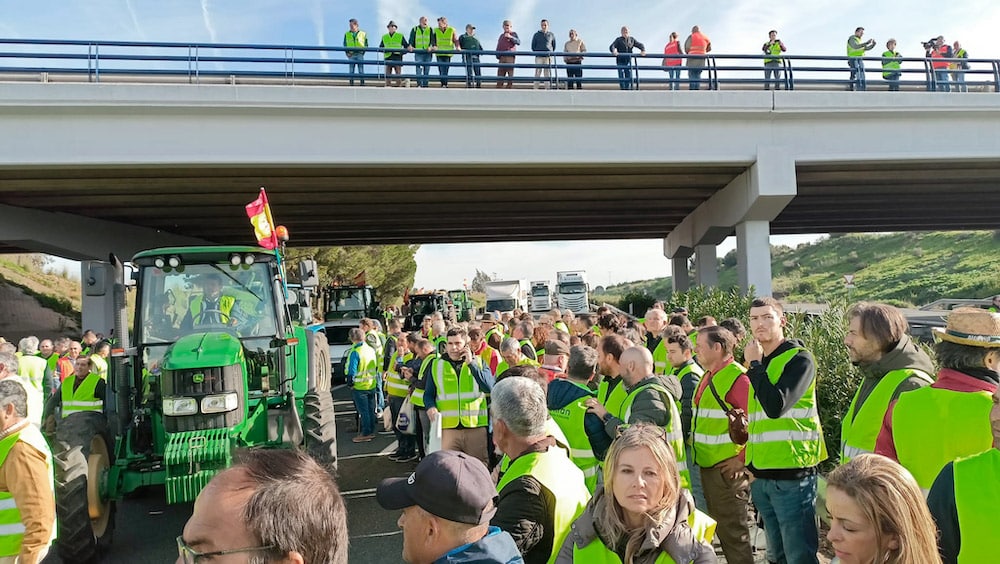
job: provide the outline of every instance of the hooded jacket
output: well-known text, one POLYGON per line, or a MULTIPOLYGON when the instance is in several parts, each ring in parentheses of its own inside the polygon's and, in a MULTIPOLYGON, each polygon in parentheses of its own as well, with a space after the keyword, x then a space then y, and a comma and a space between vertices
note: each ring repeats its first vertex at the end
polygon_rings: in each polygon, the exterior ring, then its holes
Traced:
POLYGON ((433 564, 456 564, 471 563, 494 564, 524 564, 523 559, 510 535, 496 527, 490 526, 487 535, 478 541, 455 549, 435 560, 433 564))
MULTIPOLYGON (((682 489, 682 496, 676 505, 672 514, 668 512, 667 518, 663 523, 649 525, 642 544, 634 559, 632 564, 653 564, 663 551, 667 553, 679 564, 705 564, 718 562, 713 547, 696 539, 687 522, 689 514, 694 505, 690 493, 682 489)), ((603 485, 600 485, 583 513, 573 524, 557 556, 556 564, 568 564, 573 562, 574 544, 582 548, 595 540, 600 540, 595 524, 595 512, 599 507, 603 509, 607 502, 603 485)), ((624 560, 623 555, 618 556, 624 560)))
MULTIPOLYGON (((893 349, 886 353, 876 362, 869 364, 859 364, 858 368, 863 377, 859 392, 856 410, 859 410, 883 377, 889 372, 900 369, 918 369, 933 378, 935 371, 932 361, 925 352, 918 347, 907 335, 904 335, 893 349)), ((926 380, 918 377, 910 376, 901 383, 895 390, 891 399, 896 401, 901 393, 919 388, 929 384, 926 380)))

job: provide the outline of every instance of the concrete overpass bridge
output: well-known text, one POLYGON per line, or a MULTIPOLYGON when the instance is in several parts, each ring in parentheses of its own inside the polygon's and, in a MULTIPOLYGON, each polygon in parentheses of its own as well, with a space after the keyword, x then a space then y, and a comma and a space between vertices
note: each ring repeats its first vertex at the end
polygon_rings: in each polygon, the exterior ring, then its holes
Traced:
POLYGON ((10 83, 0 89, 0 236, 4 250, 37 250, 77 259, 102 259, 111 251, 126 256, 149 246, 205 242, 246 243, 251 235, 242 206, 266 185, 277 220, 289 227, 294 245, 318 245, 621 238, 664 238, 664 254, 673 261, 677 288, 688 286, 686 260, 695 255, 697 284, 715 283, 715 245, 735 233, 741 284, 770 292, 769 235, 793 233, 1000 228, 1000 97, 992 93, 687 91, 526 91, 354 88, 267 85, 79 84, 10 83))

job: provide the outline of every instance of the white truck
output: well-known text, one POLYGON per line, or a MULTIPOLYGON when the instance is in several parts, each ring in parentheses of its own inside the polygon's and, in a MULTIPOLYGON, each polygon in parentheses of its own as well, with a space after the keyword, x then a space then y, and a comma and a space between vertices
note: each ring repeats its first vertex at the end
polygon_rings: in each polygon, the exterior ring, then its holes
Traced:
POLYGON ((585 313, 589 312, 589 287, 587 283, 586 275, 586 271, 559 271, 557 275, 556 297, 559 309, 568 309, 574 313, 585 313))
POLYGON ((485 311, 490 312, 498 311, 502 312, 511 312, 515 309, 528 312, 528 284, 526 280, 509 280, 507 281, 492 281, 485 283, 486 304, 485 311))
POLYGON ((542 281, 531 281, 530 312, 547 312, 551 310, 553 306, 552 294, 549 280, 542 281))

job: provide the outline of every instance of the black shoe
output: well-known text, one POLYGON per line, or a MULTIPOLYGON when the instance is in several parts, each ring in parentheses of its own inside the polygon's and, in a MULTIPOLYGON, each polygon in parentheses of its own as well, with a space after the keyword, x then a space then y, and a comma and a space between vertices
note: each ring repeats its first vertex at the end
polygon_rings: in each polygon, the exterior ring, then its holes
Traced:
POLYGON ((415 452, 410 454, 400 455, 401 456, 391 459, 394 461, 400 463, 405 463, 416 462, 419 457, 415 452))
POLYGON ((394 460, 402 455, 401 451, 397 449, 397 450, 387 455, 387 459, 394 460))

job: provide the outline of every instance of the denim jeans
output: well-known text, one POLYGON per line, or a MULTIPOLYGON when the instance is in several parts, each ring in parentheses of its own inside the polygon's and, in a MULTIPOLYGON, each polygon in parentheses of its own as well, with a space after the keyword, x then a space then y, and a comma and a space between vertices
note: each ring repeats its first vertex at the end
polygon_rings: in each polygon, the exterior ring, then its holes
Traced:
POLYGON ((855 91, 865 91, 865 86, 863 66, 863 60, 859 57, 850 57, 848 60, 848 64, 851 70, 850 79, 850 90, 855 91))
POLYGON ((620 88, 622 90, 632 90, 632 77, 631 58, 623 58, 619 57, 617 60, 617 70, 620 88))
POLYGON ((767 558, 769 562, 780 564, 818 563, 817 553, 818 547, 818 532, 815 509, 817 490, 817 476, 814 474, 800 480, 779 480, 758 478, 751 485, 751 498, 763 519, 767 545, 767 558))
MULTIPOLYGON (((399 452, 407 455, 416 453, 416 434, 401 434, 395 427, 395 423, 398 417, 399 413, 406 398, 389 395, 389 405, 394 425, 393 429, 398 445, 399 452)), ((416 422, 411 422, 412 426, 416 427, 416 422)), ((416 410, 414 414, 416 417, 416 410)))
POLYGON ((355 77, 360 77, 360 85, 365 86, 364 71, 364 53, 353 53, 348 55, 350 80, 349 84, 353 87, 354 83, 355 77))
POLYGON ((667 66, 666 70, 669 82, 668 87, 669 90, 678 90, 680 86, 679 79, 680 81, 680 70, 679 66, 667 66))
POLYGON ((437 58, 438 68, 441 86, 447 87, 448 83, 448 78, 451 61, 451 55, 443 56, 439 55, 437 58))
POLYGON ((934 91, 943 92, 950 92, 949 77, 949 71, 946 69, 935 69, 934 73, 936 84, 934 91))
POLYGON ((888 84, 888 91, 899 91, 899 82, 901 74, 900 72, 891 72, 887 73, 884 73, 884 77, 888 84))
POLYGON ((360 420, 360 429, 359 434, 366 436, 375 434, 375 416, 374 414, 376 393, 374 389, 363 391, 354 389, 352 392, 354 403, 356 409, 360 420))
POLYGON ((781 81, 783 80, 782 71, 782 64, 779 60, 774 62, 768 62, 764 64, 765 68, 764 73, 765 78, 764 89, 768 91, 773 83, 775 90, 781 90, 781 81))
POLYGON ((463 53, 463 62, 465 66, 466 78, 466 88, 481 88, 481 66, 480 55, 474 54, 467 54, 463 53))
POLYGON ((702 485, 700 468, 693 462, 693 449, 691 445, 685 445, 685 453, 691 481, 691 491, 697 508, 704 512, 707 512, 707 505, 705 499, 702 485))
POLYGON ((954 84, 954 90, 957 92, 968 92, 968 88, 965 79, 965 70, 952 70, 951 75, 951 79, 954 84))
POLYGON ((417 85, 419 87, 428 87, 429 82, 428 78, 430 69, 430 63, 432 59, 432 54, 426 51, 414 52, 416 65, 417 85))
POLYGON ((700 81, 703 68, 699 67, 695 68, 688 68, 689 86, 689 90, 700 90, 700 81))

